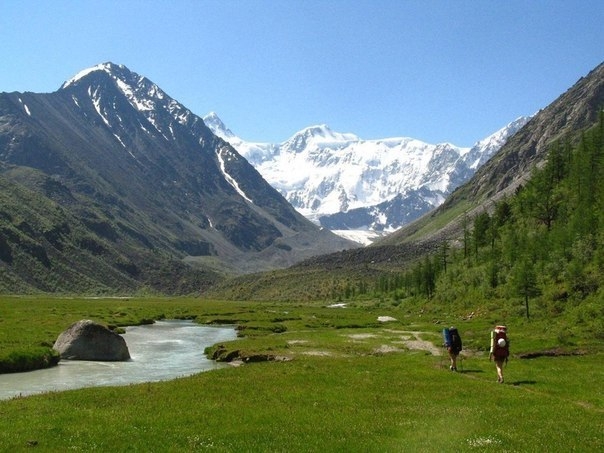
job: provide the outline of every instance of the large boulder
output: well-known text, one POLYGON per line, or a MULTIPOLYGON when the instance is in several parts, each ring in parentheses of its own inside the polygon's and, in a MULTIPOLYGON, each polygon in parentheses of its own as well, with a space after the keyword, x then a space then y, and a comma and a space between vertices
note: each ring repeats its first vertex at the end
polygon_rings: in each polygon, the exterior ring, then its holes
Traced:
POLYGON ((59 352, 62 359, 79 360, 108 361, 125 361, 130 359, 129 350, 123 337, 104 326, 89 320, 82 320, 73 324, 65 331, 60 334, 52 348, 59 352))

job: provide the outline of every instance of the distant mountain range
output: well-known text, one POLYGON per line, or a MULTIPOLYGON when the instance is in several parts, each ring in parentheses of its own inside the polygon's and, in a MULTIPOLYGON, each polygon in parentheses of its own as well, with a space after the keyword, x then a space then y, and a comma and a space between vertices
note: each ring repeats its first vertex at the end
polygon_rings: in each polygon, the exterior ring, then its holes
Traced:
POLYGON ((334 230, 359 230, 371 232, 391 232, 440 205, 451 192, 470 178, 476 170, 497 152, 503 144, 529 121, 530 117, 520 117, 492 135, 478 142, 472 148, 463 148, 447 143, 432 145, 413 138, 404 137, 364 140, 353 134, 345 134, 333 131, 326 125, 311 126, 298 132, 281 144, 247 142, 236 136, 213 111, 203 118, 207 126, 218 136, 227 141, 258 170, 267 181, 275 188, 303 215, 324 227, 334 230))
POLYGON ((146 78, 121 65, 106 63, 82 71, 52 93, 0 93, 0 293, 125 294, 206 294, 225 283, 229 296, 243 298, 265 285, 254 297, 288 297, 287 284, 308 292, 310 284, 329 290, 333 271, 348 277, 354 272, 379 274, 382 268, 395 268, 432 250, 444 240, 456 240, 465 221, 526 181, 532 168, 543 161, 547 144, 558 138, 573 137, 579 129, 595 124, 604 104, 603 64, 527 122, 524 117, 468 150, 448 144, 432 145, 405 138, 364 141, 351 134, 340 134, 322 126, 305 129, 280 145, 244 144, 212 115, 205 119, 210 127, 226 139, 218 137, 201 119, 146 78), (388 231, 418 215, 427 205, 439 207, 366 248, 329 231, 338 227, 388 231), (236 274, 251 274, 238 281, 226 281, 236 274), (288 267, 288 276, 275 272, 259 273, 288 267))
MULTIPOLYGON (((544 166, 552 147, 568 149, 575 146, 580 150, 580 140, 586 136, 586 131, 597 128, 604 131, 604 63, 601 63, 550 104, 537 112, 517 133, 510 137, 497 153, 481 166, 469 180, 454 190, 440 206, 368 246, 313 257, 284 270, 264 275, 242 276, 215 285, 209 293, 212 297, 252 300, 337 300, 338 295, 350 294, 353 301, 357 295, 371 287, 371 282, 380 286, 413 268, 420 269, 417 263, 427 263, 426 271, 430 272, 430 261, 446 259, 447 253, 471 256, 474 252, 463 248, 476 243, 473 237, 476 219, 488 214, 494 216, 497 206, 502 206, 529 185, 534 170, 544 166)), ((563 261, 568 265, 568 256, 550 256, 555 270, 563 261)), ((577 238, 564 237, 560 239, 565 245, 577 238)), ((485 261, 470 259, 478 267, 485 261)), ((554 192, 556 196, 566 197, 565 192, 554 192)), ((548 206, 548 200, 544 199, 540 209, 548 206)), ((535 208, 527 205, 524 209, 531 211, 535 208)), ((561 219, 565 218, 563 213, 557 212, 561 219)), ((485 269, 474 274, 480 276, 485 269)), ((578 295, 577 302, 583 297, 578 295)))
POLYGON ((105 63, 82 71, 52 93, 0 93, 0 183, 3 187, 0 208, 0 291, 52 291, 76 288, 80 291, 101 292, 130 291, 156 287, 163 291, 198 291, 222 273, 243 273, 284 267, 314 255, 356 246, 302 217, 230 144, 215 136, 198 117, 149 80, 120 65, 105 63))

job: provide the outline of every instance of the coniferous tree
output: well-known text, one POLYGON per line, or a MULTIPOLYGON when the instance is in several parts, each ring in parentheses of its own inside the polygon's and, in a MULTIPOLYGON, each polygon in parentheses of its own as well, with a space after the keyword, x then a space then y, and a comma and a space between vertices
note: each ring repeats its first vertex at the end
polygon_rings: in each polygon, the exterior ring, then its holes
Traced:
POLYGON ((547 161, 512 195, 497 202, 490 212, 485 211, 472 219, 465 215, 462 219, 462 239, 459 249, 445 241, 431 257, 426 257, 401 275, 390 278, 384 285, 384 291, 394 292, 402 287, 404 295, 449 300, 470 294, 474 288, 485 288, 494 297, 510 298, 519 296, 523 299, 526 318, 531 318, 530 300, 543 294, 552 295, 558 307, 564 307, 560 302, 569 299, 580 301, 593 296, 604 288, 604 206, 604 113, 602 113, 598 125, 585 133, 574 146, 570 137, 563 137, 550 147, 547 161))
POLYGON ((444 241, 441 245, 441 265, 444 273, 446 274, 447 270, 447 266, 449 258, 449 251, 450 247, 448 241, 444 241))
POLYGON ((485 211, 475 217, 474 222, 474 229, 473 233, 474 241, 476 249, 479 247, 486 245, 489 241, 489 237, 488 233, 490 226, 491 220, 489 214, 485 211))
POLYGON ((435 289, 436 281, 436 272, 435 267, 429 255, 426 255, 426 258, 424 259, 423 274, 423 286, 424 292, 428 298, 432 297, 435 289))
POLYGON ((537 285, 536 276, 533 263, 530 259, 525 257, 514 267, 513 280, 512 280, 516 294, 523 297, 525 304, 525 310, 527 319, 530 319, 529 304, 529 299, 540 294, 540 291, 537 285))
POLYGON ((464 215, 463 220, 463 240, 464 258, 468 258, 469 257, 469 253, 470 233, 468 223, 469 223, 468 219, 466 215, 464 215))

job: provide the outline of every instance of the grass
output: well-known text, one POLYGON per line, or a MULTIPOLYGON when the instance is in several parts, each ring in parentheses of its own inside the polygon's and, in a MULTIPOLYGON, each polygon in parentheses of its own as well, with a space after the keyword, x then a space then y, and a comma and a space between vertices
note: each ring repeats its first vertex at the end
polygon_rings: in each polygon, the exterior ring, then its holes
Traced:
MULTIPOLYGON (((423 349, 413 349, 409 340, 428 340, 439 346, 441 325, 393 307, 376 307, 368 304, 335 309, 316 304, 238 303, 176 299, 87 301, 83 300, 1 300, 0 346, 23 341, 15 327, 25 316, 47 334, 35 334, 36 329, 27 330, 25 342, 58 334, 72 318, 88 317, 103 321, 146 319, 155 315, 191 317, 203 323, 232 321, 243 327, 244 338, 222 345, 229 350, 238 350, 248 355, 264 353, 289 359, 219 369, 172 381, 116 387, 83 389, 0 401, 0 450, 25 451, 35 445, 37 451, 158 451, 333 452, 468 451, 603 451, 604 443, 603 352, 597 343, 581 342, 585 355, 523 359, 513 356, 505 370, 506 384, 497 384, 494 367, 481 345, 488 336, 488 322, 483 318, 456 322, 467 346, 457 374, 449 372, 446 360, 423 349), (392 316, 398 321, 379 323, 376 316, 392 316), (54 311, 58 317, 47 317, 54 311)), ((548 348, 552 342, 542 334, 543 327, 519 322, 512 327, 514 353, 548 348)))

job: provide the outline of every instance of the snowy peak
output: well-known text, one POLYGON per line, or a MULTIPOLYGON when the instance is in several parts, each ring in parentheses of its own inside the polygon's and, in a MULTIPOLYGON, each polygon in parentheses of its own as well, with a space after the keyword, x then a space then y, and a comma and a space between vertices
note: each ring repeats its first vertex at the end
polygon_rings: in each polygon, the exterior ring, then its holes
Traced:
POLYGON ((110 82, 132 101, 137 100, 138 102, 132 103, 140 110, 151 110, 155 107, 154 103, 149 101, 159 101, 169 98, 158 86, 146 78, 131 71, 125 66, 107 62, 92 67, 81 71, 62 85, 60 90, 66 90, 70 88, 79 86, 106 87, 105 83, 110 82))
POLYGON ((317 125, 306 128, 294 135, 317 139, 319 141, 328 141, 343 142, 356 141, 360 140, 356 135, 352 134, 346 134, 333 131, 328 125, 324 124, 320 125, 317 125))
POLYGON ((100 91, 101 87, 103 95, 107 96, 107 83, 111 84, 129 100, 133 107, 140 111, 152 111, 160 107, 172 106, 174 108, 177 103, 155 84, 148 79, 133 72, 123 65, 118 65, 111 63, 105 63, 83 70, 62 85, 61 90, 75 89, 77 87, 85 87, 89 93, 100 91))
POLYGON ((211 112, 204 116, 203 119, 204 123, 211 129, 214 134, 221 138, 226 139, 224 140, 235 138, 235 136, 231 130, 227 128, 223 122, 218 116, 215 112, 211 112))
POLYGON ((298 132, 282 144, 287 148, 295 152, 299 152, 312 146, 322 148, 336 148, 345 146, 352 142, 360 141, 359 137, 353 134, 347 133, 341 133, 335 132, 328 126, 324 124, 322 125, 317 125, 306 128, 298 132))
POLYGON ((467 163, 468 167, 475 171, 486 162, 505 144, 507 140, 522 128, 532 118, 527 116, 521 116, 504 127, 486 138, 477 142, 470 150, 464 158, 467 163))
POLYGON ((62 85, 59 91, 69 94, 76 105, 81 108, 87 104, 91 104, 100 118, 112 131, 125 148, 127 144, 122 138, 126 127, 123 123, 123 115, 119 115, 128 104, 143 116, 135 126, 147 133, 158 133, 167 140, 175 139, 178 130, 187 127, 193 127, 202 122, 194 114, 169 96, 160 88, 150 80, 130 70, 125 66, 107 62, 81 71, 62 85))
POLYGON ((448 194, 471 177, 478 167, 484 163, 517 131, 530 119, 520 118, 470 148, 462 148, 449 143, 431 144, 408 137, 397 137, 374 140, 362 140, 356 135, 335 132, 325 124, 312 126, 301 130, 280 144, 246 142, 235 135, 227 136, 224 131, 228 130, 215 114, 209 114, 207 124, 214 133, 221 136, 240 152, 262 175, 276 189, 303 215, 327 228, 334 230, 350 229, 379 231, 396 229, 441 204, 448 194))
POLYGON ((231 130, 227 128, 223 122, 215 112, 211 112, 202 118, 206 126, 211 130, 213 134, 221 138, 230 144, 255 167, 257 167, 264 162, 272 160, 278 152, 278 145, 274 145, 269 143, 257 143, 245 141, 235 135, 231 130))
POLYGON ((75 85, 90 74, 97 72, 104 72, 111 75, 112 73, 116 72, 120 69, 128 69, 121 65, 116 65, 110 62, 106 62, 83 70, 79 72, 73 77, 62 84, 61 89, 65 89, 70 86, 75 85))

